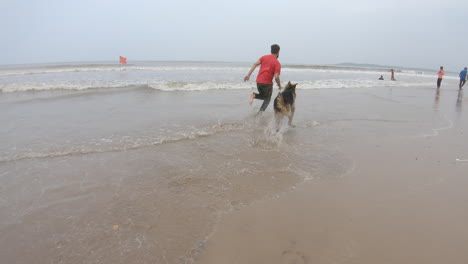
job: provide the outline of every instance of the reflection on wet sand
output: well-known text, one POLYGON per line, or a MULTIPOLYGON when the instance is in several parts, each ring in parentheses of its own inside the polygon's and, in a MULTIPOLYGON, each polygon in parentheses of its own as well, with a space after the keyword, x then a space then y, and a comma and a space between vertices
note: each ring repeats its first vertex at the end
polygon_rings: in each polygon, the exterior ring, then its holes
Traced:
POLYGON ((436 92, 434 102, 434 108, 437 112, 438 109, 440 96, 440 89, 436 89, 436 92))
POLYGON ((463 90, 459 90, 458 93, 456 104, 456 111, 460 113, 462 111, 463 99, 463 90))

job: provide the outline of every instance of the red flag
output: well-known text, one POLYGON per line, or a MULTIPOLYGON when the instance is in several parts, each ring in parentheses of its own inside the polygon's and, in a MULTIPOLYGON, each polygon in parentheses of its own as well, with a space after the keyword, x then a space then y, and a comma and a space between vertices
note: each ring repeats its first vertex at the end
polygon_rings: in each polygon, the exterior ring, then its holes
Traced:
POLYGON ((127 64, 127 58, 120 56, 120 63, 125 64, 127 64))

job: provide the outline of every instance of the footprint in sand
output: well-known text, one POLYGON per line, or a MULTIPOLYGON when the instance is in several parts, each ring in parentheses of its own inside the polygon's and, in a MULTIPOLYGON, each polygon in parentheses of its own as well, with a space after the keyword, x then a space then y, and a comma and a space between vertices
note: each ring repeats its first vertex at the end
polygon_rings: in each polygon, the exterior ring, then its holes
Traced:
POLYGON ((282 252, 282 263, 285 264, 308 264, 309 262, 307 256, 298 251, 287 250, 282 252))

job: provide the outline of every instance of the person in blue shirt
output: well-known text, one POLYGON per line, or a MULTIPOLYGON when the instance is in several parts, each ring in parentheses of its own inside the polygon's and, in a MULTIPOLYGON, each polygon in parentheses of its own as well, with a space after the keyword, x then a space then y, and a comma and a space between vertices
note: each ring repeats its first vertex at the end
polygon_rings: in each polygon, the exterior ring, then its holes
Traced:
POLYGON ((459 75, 460 79, 459 88, 459 90, 462 90, 462 88, 464 85, 466 81, 467 73, 467 67, 465 67, 464 70, 461 71, 459 75))

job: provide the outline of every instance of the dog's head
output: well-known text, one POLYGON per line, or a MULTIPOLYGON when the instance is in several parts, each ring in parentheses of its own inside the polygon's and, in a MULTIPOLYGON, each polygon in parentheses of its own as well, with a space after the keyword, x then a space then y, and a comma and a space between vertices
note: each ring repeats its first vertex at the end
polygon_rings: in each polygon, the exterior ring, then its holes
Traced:
POLYGON ((292 89, 292 90, 294 93, 297 85, 297 83, 295 84, 291 84, 290 80, 285 87, 285 89, 283 90, 292 89))

